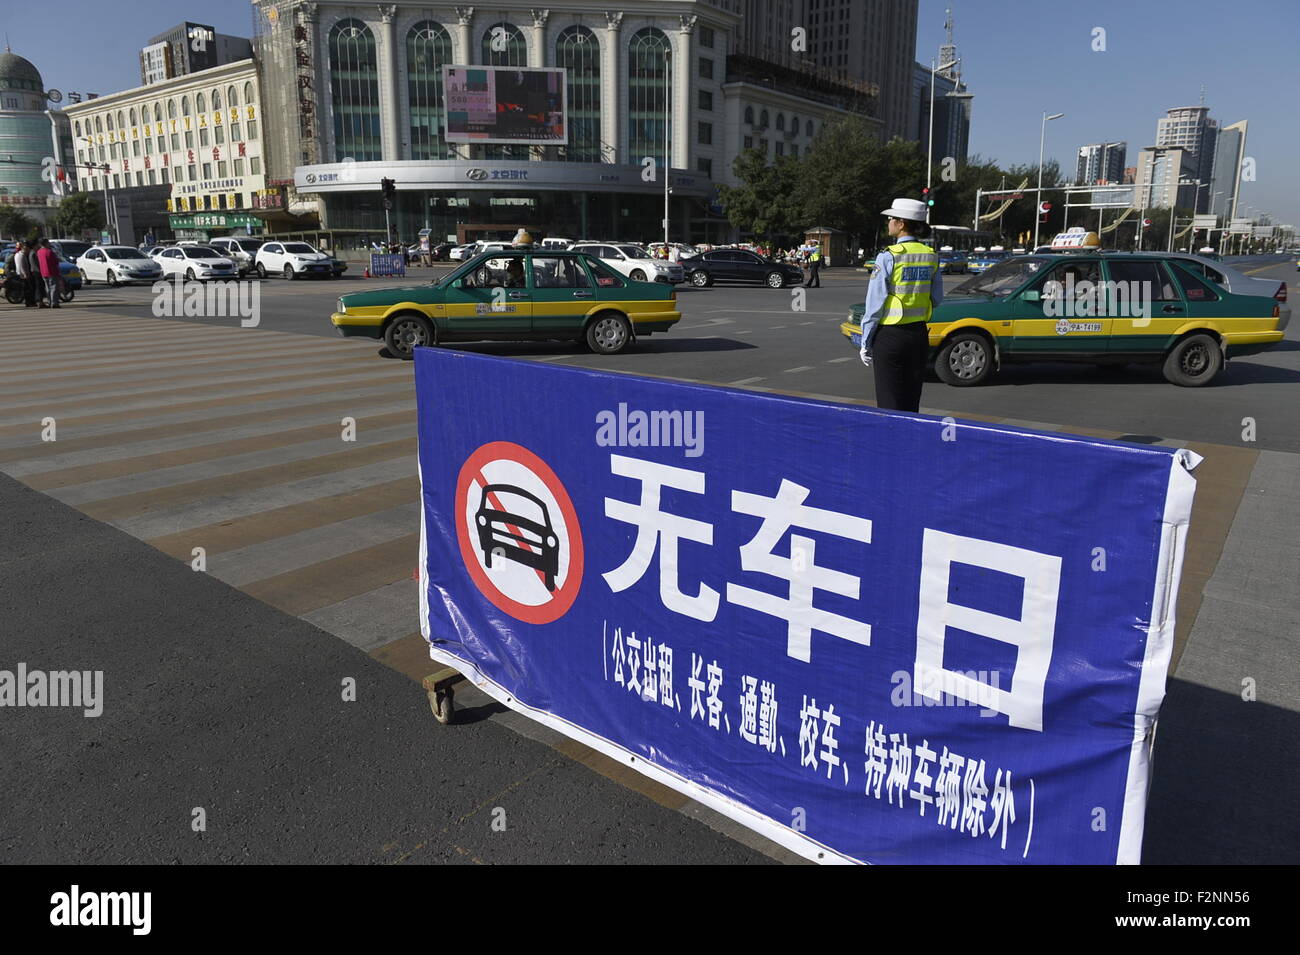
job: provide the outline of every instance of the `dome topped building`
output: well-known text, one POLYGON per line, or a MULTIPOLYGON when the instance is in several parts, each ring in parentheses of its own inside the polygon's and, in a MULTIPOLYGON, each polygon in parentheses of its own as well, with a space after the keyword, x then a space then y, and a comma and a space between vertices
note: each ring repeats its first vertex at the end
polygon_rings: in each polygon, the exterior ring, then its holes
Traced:
POLYGON ((35 65, 6 46, 0 54, 0 154, 13 160, 0 165, 0 203, 11 205, 40 220, 48 220, 55 210, 58 194, 51 172, 56 154, 71 180, 70 126, 61 111, 49 111, 49 104, 42 75, 35 65))

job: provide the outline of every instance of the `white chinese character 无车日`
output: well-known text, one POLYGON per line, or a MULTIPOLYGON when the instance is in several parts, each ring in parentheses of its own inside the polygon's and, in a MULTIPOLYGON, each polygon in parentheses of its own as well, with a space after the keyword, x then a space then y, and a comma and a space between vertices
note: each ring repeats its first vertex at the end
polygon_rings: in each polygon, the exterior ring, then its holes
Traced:
POLYGON ((823 727, 821 737, 821 741, 823 748, 819 755, 821 760, 826 764, 827 772, 827 778, 830 779, 834 768, 840 764, 841 760, 838 754, 838 741, 835 736, 835 727, 841 725, 841 719, 834 711, 834 704, 829 704, 822 710, 823 727))
POLYGON ((938 813, 938 825, 946 825, 951 829, 956 829, 961 816, 962 792, 962 769, 965 758, 944 746, 939 762, 939 771, 935 786, 935 806, 938 813))
POLYGON ((916 786, 909 794, 912 799, 919 803, 919 814, 924 818, 926 807, 934 802, 934 798, 930 791, 932 780, 929 770, 929 766, 934 760, 936 752, 928 746, 928 740, 923 739, 915 748, 916 766, 913 775, 913 781, 916 786))
POLYGON ((892 805, 894 792, 898 792, 898 805, 903 808, 910 783, 911 775, 912 750, 908 743, 907 734, 892 733, 890 737, 891 744, 889 769, 886 781, 886 794, 888 803, 892 805))
POLYGON ((883 723, 878 725, 873 719, 866 730, 865 743, 865 751, 867 758, 864 762, 864 769, 866 776, 865 793, 879 799, 881 787, 887 772, 886 761, 888 754, 883 723))
POLYGON ((963 804, 960 828, 974 837, 982 835, 985 829, 984 817, 986 809, 986 798, 988 791, 985 779, 985 763, 983 759, 977 761, 968 757, 963 785, 963 804))
POLYGON ((1007 780, 1003 783, 1003 770, 998 769, 994 787, 990 799, 990 807, 993 817, 989 825, 988 836, 993 839, 1001 827, 1001 848, 1005 849, 1009 825, 1016 820, 1014 797, 1012 786, 1012 773, 1008 770, 1005 774, 1007 780))
POLYGON ((688 678, 688 686, 691 692, 691 705, 690 716, 693 720, 698 714, 702 719, 705 713, 705 709, 702 698, 705 684, 700 678, 704 662, 704 658, 692 652, 692 659, 691 674, 688 678))
POLYGON ((673 707, 675 703, 672 681, 673 677, 673 649, 662 642, 659 646, 658 661, 659 667, 660 703, 665 706, 673 707))
POLYGON ((644 647, 643 660, 644 671, 643 678, 642 699, 653 702, 658 699, 658 664, 656 646, 653 640, 647 640, 644 647))
POLYGON ((626 639, 627 651, 627 660, 629 671, 627 689, 631 692, 639 696, 641 692, 640 674, 641 670, 640 653, 641 641, 633 631, 626 639))
POLYGON ((716 660, 708 664, 706 670, 708 685, 708 694, 706 701, 708 712, 708 723, 713 729, 718 729, 720 725, 719 721, 723 704, 719 692, 721 688, 723 677, 722 670, 716 660))
POLYGON ((621 632, 621 628, 616 628, 611 654, 613 658, 615 666, 614 671, 614 681, 621 685, 625 685, 623 669, 625 657, 625 649, 621 632))
POLYGON ((815 698, 810 702, 805 694, 800 712, 800 766, 811 766, 815 771, 818 767, 817 754, 817 746, 820 734, 820 710, 817 708, 815 698))
POLYGON ((771 752, 775 752, 778 744, 777 728, 778 705, 774 684, 768 681, 763 681, 760 685, 759 728, 758 744, 771 752))
POLYGON ((823 590, 857 600, 860 590, 860 577, 816 565, 814 538, 792 533, 789 558, 772 552, 787 531, 796 526, 870 544, 872 521, 803 504, 810 489, 783 478, 775 498, 739 491, 732 491, 732 511, 759 517, 762 521, 752 540, 740 547, 742 570, 770 575, 788 581, 786 597, 728 582, 727 601, 787 621, 787 655, 804 662, 811 661, 811 633, 815 629, 864 646, 870 646, 870 625, 812 606, 814 592, 823 590))
POLYGON ((757 681, 754 677, 746 675, 740 678, 741 689, 740 698, 740 713, 739 736, 748 742, 756 744, 758 740, 758 706, 757 681))
POLYGON ((641 481, 641 500, 636 504, 605 497, 605 513, 607 517, 636 526, 636 536, 630 555, 620 567, 601 575, 614 593, 626 590, 641 580, 658 550, 659 590, 661 602, 670 610, 703 621, 712 621, 717 615, 719 592, 701 583, 698 595, 690 596, 680 591, 678 575, 679 564, 678 555, 679 540, 683 539, 711 546, 713 541, 713 527, 710 523, 664 512, 660 509, 662 489, 666 487, 698 494, 705 492, 705 473, 612 454, 611 473, 641 481))

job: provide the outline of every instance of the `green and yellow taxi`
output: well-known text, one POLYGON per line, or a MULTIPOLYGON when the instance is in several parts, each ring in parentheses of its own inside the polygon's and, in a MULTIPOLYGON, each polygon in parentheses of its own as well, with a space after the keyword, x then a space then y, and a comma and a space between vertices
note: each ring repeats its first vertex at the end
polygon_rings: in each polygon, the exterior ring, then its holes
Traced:
POLYGON ((674 289, 658 283, 632 281, 589 255, 529 246, 485 251, 433 284, 359 292, 340 297, 331 321, 341 336, 383 339, 392 355, 410 359, 416 346, 471 341, 574 340, 601 354, 617 354, 638 338, 667 330, 681 319, 674 289))
MULTIPOLYGON (((1017 256, 992 266, 948 292, 933 312, 927 329, 935 371, 941 380, 953 386, 974 386, 987 381, 1002 364, 1053 361, 1074 361, 1116 366, 1138 363, 1160 363, 1166 380, 1181 386, 1203 386, 1214 380, 1229 358, 1259 353, 1283 340, 1286 318, 1273 298, 1231 293, 1188 268, 1186 263, 1160 253, 1123 253, 1080 249, 1068 252, 1017 256)), ((856 346, 860 346, 863 305, 854 305, 840 331, 856 346)))

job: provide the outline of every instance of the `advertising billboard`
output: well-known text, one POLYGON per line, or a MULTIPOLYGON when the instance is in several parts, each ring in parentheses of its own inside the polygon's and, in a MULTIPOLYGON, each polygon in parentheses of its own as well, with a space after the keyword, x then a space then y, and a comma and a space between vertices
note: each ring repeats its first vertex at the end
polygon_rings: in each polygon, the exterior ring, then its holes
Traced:
POLYGON ((817 862, 1110 864, 1139 862, 1154 730, 1172 650, 1177 592, 1199 458, 1190 452, 576 369, 431 348, 415 351, 422 509, 420 623, 433 660, 456 669, 497 700, 817 862))
POLYGON ((442 69, 446 104, 445 138, 447 142, 458 143, 548 145, 565 145, 568 141, 567 112, 567 90, 564 69, 478 66, 447 66, 442 69))

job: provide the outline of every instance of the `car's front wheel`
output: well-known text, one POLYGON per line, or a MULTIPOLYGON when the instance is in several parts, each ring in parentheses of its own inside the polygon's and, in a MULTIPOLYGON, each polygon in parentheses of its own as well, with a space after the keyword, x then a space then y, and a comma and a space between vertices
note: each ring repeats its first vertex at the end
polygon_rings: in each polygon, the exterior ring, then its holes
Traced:
POLYGON ((190 281, 195 281, 196 277, 196 274, 192 268, 186 269, 185 275, 186 279, 190 281))
POLYGON ((415 347, 436 345, 436 333, 433 325, 426 317, 414 314, 404 314, 396 317, 390 322, 385 331, 385 342, 389 350, 394 356, 406 360, 412 359, 415 347))
POLYGON ((110 287, 116 287, 120 284, 117 279, 114 271, 110 269, 106 274, 106 281, 110 287))
POLYGON ((784 275, 777 271, 768 272, 766 279, 767 286, 774 289, 779 289, 784 287, 785 283, 784 275))
POLYGON ((630 273, 629 278, 634 281, 642 282, 646 281, 646 273, 639 269, 635 269, 630 273))
POLYGON ((1172 383, 1185 387, 1198 387, 1208 384, 1222 369, 1224 361, 1222 350, 1214 337, 1208 334, 1198 333, 1187 337, 1176 343, 1167 356, 1163 368, 1164 377, 1172 383))
POLYGON ((286 280, 291 281, 295 279, 295 273, 291 265, 285 264, 283 271, 283 275, 286 280))
POLYGON ((255 271, 260 279, 266 279, 267 275, 267 272, 264 265, 260 262, 255 265, 255 271))
POLYGON ((73 301, 76 292, 72 289, 67 287, 62 287, 58 294, 61 302, 66 303, 73 301))
POLYGON ((705 271, 696 271, 691 273, 689 280, 692 285, 697 288, 705 288, 712 284, 710 276, 705 271))
POLYGON ((632 341, 632 329, 627 317, 617 313, 607 312, 596 317, 588 327, 585 336, 588 347, 594 352, 601 354, 615 354, 622 351, 632 341))
POLYGON ((959 332, 948 339, 941 348, 936 359, 935 370, 939 378, 946 383, 958 387, 976 386, 987 380, 993 372, 994 358, 992 345, 985 336, 976 332, 959 332))

